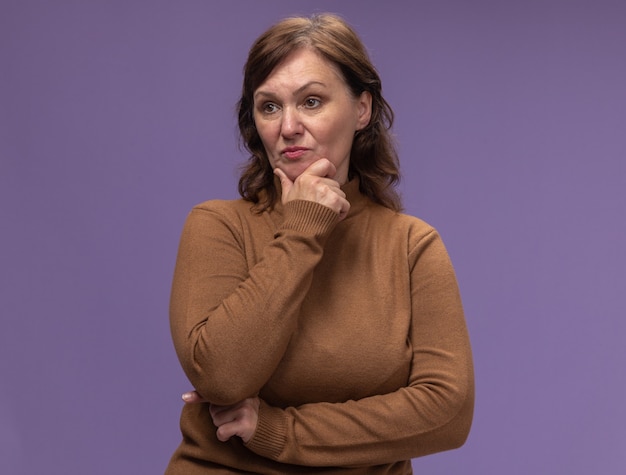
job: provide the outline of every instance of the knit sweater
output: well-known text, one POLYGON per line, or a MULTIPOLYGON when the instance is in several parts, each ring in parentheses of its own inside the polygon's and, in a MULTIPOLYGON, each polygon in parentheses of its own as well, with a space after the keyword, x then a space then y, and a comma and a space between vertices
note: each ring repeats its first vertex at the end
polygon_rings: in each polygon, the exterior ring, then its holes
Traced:
POLYGON ((467 437, 472 419, 474 395, 472 357, 460 297, 452 266, 439 234, 422 220, 381 207, 359 192, 358 179, 342 187, 352 208, 342 222, 329 207, 299 199, 258 214, 247 200, 209 201, 194 207, 184 225, 174 274, 170 311, 171 330, 177 355, 192 386, 209 402, 226 406, 257 395, 261 401, 256 432, 246 445, 237 436, 220 443, 206 404, 185 404, 181 418, 183 440, 169 463, 167 475, 189 475, 238 473, 412 474, 410 459, 461 446, 467 437))

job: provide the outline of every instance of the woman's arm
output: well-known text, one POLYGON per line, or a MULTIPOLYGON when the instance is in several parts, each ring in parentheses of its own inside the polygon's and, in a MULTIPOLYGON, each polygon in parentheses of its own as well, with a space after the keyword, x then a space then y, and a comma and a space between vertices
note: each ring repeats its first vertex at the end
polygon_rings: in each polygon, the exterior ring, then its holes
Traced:
POLYGON ((443 244, 436 233, 432 232, 414 246, 409 257, 411 269, 412 325, 408 336, 413 352, 411 368, 407 386, 390 393, 342 403, 315 403, 283 409, 272 407, 261 401, 256 432, 246 447, 258 454, 280 462, 312 466, 341 466, 372 465, 395 462, 458 447, 466 440, 472 420, 474 395, 472 360, 468 335, 454 272, 443 244))
POLYGON ((284 205, 284 222, 272 236, 270 231, 261 259, 250 269, 246 258, 241 217, 224 202, 210 202, 206 205, 194 208, 188 217, 182 233, 173 281, 170 308, 170 322, 174 344, 181 363, 191 383, 208 402, 221 405, 233 404, 255 395, 271 375, 283 354, 295 325, 301 302, 310 284, 312 272, 322 255, 324 241, 337 222, 337 214, 330 208, 309 201, 297 200, 284 205))

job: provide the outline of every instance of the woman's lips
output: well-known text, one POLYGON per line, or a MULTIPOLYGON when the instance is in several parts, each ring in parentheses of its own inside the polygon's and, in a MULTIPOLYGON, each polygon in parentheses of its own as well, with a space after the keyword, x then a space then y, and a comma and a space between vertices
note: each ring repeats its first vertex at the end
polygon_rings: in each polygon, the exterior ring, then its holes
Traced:
POLYGON ((287 147, 281 152, 283 156, 287 158, 289 160, 296 160, 300 158, 308 149, 304 147, 287 147))

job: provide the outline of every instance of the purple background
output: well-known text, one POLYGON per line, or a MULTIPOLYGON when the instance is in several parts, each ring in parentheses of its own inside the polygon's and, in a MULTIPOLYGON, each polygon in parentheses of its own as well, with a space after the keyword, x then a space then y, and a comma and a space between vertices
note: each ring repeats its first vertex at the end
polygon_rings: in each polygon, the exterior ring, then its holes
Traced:
POLYGON ((396 128, 404 175, 402 189, 407 211, 428 221, 442 232, 458 273, 472 339, 476 366, 477 399, 474 428, 463 449, 413 461, 417 474, 626 474, 626 361, 624 296, 626 280, 626 3, 622 1, 331 1, 42 1, 2 0, 0 7, 0 310, 0 474, 161 474, 179 439, 180 392, 188 388, 170 342, 167 313, 170 283, 181 225, 191 205, 206 199, 236 197, 236 167, 242 160, 235 137, 234 105, 240 88, 241 70, 250 43, 272 22, 289 14, 332 10, 345 16, 359 30, 383 78, 385 94, 397 113, 396 128))

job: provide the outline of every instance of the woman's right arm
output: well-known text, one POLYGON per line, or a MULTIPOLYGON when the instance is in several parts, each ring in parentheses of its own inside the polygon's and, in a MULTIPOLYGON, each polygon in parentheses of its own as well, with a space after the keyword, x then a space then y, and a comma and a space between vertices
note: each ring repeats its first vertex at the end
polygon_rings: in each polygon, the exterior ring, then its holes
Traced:
POLYGON ((175 348, 184 370, 194 388, 210 403, 222 405, 233 404, 255 395, 270 377, 284 353, 296 324, 300 305, 309 287, 314 269, 322 256, 324 242, 338 220, 338 216, 332 209, 310 201, 296 200, 285 204, 284 220, 264 250, 261 259, 250 269, 247 264, 239 216, 224 202, 211 202, 207 205, 194 208, 187 219, 182 233, 173 280, 170 308, 170 323, 175 348))

